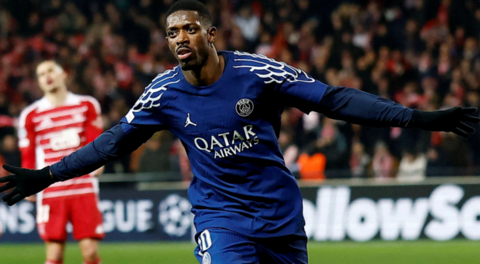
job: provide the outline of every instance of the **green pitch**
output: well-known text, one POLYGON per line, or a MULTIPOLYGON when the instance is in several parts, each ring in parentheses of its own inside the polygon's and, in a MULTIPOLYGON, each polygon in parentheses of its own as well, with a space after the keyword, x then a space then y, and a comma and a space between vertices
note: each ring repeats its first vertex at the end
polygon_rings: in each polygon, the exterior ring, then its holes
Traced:
MULTIPOLYGON (((424 240, 415 242, 402 241, 398 242, 369 242, 365 243, 345 242, 309 243, 309 258, 311 264, 422 264, 471 264, 480 263, 480 242, 461 240, 442 242, 436 242, 424 240)), ((197 263, 193 255, 194 245, 189 243, 102 243, 100 251, 104 264, 157 264, 161 263, 180 264, 197 263)), ((42 244, 22 244, 10 245, 0 244, 0 263, 11 264, 27 264, 44 263, 44 249, 42 244)), ((80 253, 76 244, 69 244, 67 247, 65 264, 76 264, 81 263, 80 253)))

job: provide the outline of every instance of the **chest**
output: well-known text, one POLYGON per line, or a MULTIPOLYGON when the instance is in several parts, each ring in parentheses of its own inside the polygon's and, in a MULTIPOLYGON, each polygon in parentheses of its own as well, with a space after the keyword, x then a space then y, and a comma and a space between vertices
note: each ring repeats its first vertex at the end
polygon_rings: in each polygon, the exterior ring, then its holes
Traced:
POLYGON ((232 129, 239 129, 248 124, 252 124, 259 121, 261 112, 264 102, 262 95, 256 87, 251 86, 247 87, 233 84, 220 87, 206 94, 196 94, 177 90, 175 99, 170 101, 167 107, 163 108, 163 113, 166 115, 170 129, 183 133, 190 134, 192 133, 197 134, 203 131, 211 131, 216 130, 220 131, 232 129))
POLYGON ((39 112, 34 116, 32 118, 32 126, 36 136, 36 142, 41 145, 50 146, 52 150, 60 150, 69 148, 79 146, 84 139, 86 134, 87 114, 88 107, 79 105, 81 106, 64 107, 47 111, 39 112))

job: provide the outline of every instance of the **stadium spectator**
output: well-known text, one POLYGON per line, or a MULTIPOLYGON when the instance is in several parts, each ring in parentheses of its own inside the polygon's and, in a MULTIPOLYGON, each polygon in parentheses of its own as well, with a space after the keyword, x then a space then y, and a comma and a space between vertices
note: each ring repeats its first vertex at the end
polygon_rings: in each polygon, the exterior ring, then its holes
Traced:
POLYGON ((397 180, 404 182, 408 182, 421 181, 426 178, 427 159, 425 155, 417 153, 417 151, 413 149, 408 149, 404 151, 404 152, 398 168, 397 180))
POLYGON ((392 156, 384 142, 378 142, 376 145, 374 155, 372 161, 373 178, 377 179, 381 179, 392 178, 395 176, 398 165, 398 161, 392 156))
POLYGON ((350 166, 352 173, 352 177, 355 178, 366 178, 368 175, 368 165, 370 164, 371 160, 370 156, 366 153, 363 144, 357 141, 353 143, 352 150, 352 154, 350 158, 350 166))
POLYGON ((280 134, 278 139, 281 150, 284 156, 285 161, 285 165, 293 172, 297 170, 296 166, 296 162, 299 154, 299 148, 293 142, 293 138, 294 134, 292 130, 287 129, 283 128, 285 129, 281 129, 280 134))
POLYGON ((234 17, 234 23, 239 27, 241 31, 243 36, 248 42, 253 43, 257 40, 260 22, 260 20, 257 16, 253 14, 252 6, 245 5, 239 11, 237 16, 234 17))

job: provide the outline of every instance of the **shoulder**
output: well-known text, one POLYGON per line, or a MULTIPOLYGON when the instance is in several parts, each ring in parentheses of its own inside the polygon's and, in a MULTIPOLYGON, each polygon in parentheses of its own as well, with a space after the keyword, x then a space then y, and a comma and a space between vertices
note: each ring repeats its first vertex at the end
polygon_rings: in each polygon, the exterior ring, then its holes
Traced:
POLYGON ((92 96, 88 95, 79 95, 75 94, 75 96, 79 99, 82 104, 85 104, 89 106, 94 108, 96 112, 100 113, 101 112, 101 108, 100 104, 97 99, 92 96))
POLYGON ((237 64, 244 65, 242 64, 248 65, 258 63, 271 64, 276 65, 281 63, 277 61, 264 55, 260 54, 251 53, 238 51, 233 51, 228 54, 232 56, 236 66, 237 64))
POLYGON ((245 69, 248 73, 256 75, 259 78, 266 84, 272 83, 295 82, 299 81, 304 82, 314 82, 315 80, 303 71, 285 63, 277 61, 271 58, 258 54, 251 54, 251 53, 235 51, 231 53, 233 57, 233 68, 240 69, 245 69))
POLYGON ((172 69, 164 72, 156 76, 152 81, 145 89, 143 93, 132 108, 132 112, 138 112, 144 109, 148 109, 160 106, 160 100, 166 91, 169 90, 169 87, 175 84, 180 82, 181 79, 179 74, 180 68, 177 66, 172 69))
POLYGON ((170 70, 169 70, 157 75, 145 89, 147 90, 151 90, 156 89, 163 87, 165 88, 169 85, 180 82, 179 67, 177 66, 170 70))
POLYGON ((19 126, 20 127, 24 127, 28 119, 32 118, 32 117, 37 111, 37 110, 41 105, 44 99, 45 98, 43 98, 34 102, 28 106, 23 109, 20 114, 18 122, 19 126))

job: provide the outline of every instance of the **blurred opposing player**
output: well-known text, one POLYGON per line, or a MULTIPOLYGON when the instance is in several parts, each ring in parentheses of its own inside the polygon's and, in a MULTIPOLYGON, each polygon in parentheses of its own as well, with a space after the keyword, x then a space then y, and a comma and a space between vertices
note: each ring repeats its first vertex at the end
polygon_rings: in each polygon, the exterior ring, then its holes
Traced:
POLYGON ((286 166, 278 144, 281 114, 285 106, 294 106, 305 112, 318 111, 329 117, 364 125, 408 127, 439 131, 451 131, 465 137, 475 130, 464 122, 478 123, 480 119, 472 115, 477 109, 459 107, 441 111, 425 112, 411 109, 374 95, 350 88, 329 86, 314 79, 301 70, 261 55, 227 51, 217 52, 214 43, 217 33, 207 7, 197 0, 181 0, 175 2, 166 14, 167 44, 180 65, 158 75, 126 116, 115 126, 89 144, 52 165, 38 170, 31 170, 4 165, 5 169, 14 174, 0 179, 7 185, 0 187, 0 191, 14 188, 1 199, 11 205, 57 181, 63 181, 83 175, 138 148, 157 131, 167 129, 179 137, 186 150, 194 176, 188 192, 194 215, 197 246, 195 256, 200 263, 283 263, 308 264, 307 237, 304 228, 305 223, 302 213, 302 197, 294 177, 286 166))
MULTIPOLYGON (((22 155, 22 167, 34 169, 41 168, 55 163, 65 156, 84 146, 95 139, 102 131, 99 103, 93 97, 74 94, 68 91, 65 83, 66 75, 61 66, 54 61, 49 60, 38 64, 36 71, 39 85, 45 96, 24 109, 20 115, 19 124, 19 145, 22 155)), ((37 225, 41 238, 46 242, 46 264, 63 264, 65 242, 67 238, 66 226, 69 221, 73 227, 73 236, 79 243, 84 262, 89 264, 100 263, 98 252, 98 241, 104 237, 102 222, 102 216, 98 208, 98 185, 96 177, 101 171, 99 170, 75 179, 54 184, 37 194, 37 225)))

